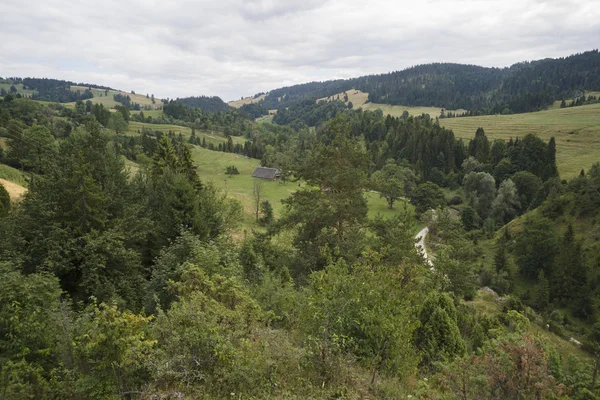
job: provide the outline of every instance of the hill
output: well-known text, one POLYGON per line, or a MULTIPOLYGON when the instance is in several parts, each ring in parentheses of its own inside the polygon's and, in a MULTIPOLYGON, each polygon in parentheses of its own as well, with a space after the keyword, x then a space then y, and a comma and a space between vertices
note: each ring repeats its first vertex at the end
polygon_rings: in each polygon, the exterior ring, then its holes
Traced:
POLYGON ((600 104, 593 104, 584 106, 511 115, 497 115, 457 118, 447 118, 438 120, 441 125, 452 130, 457 138, 471 139, 475 131, 480 127, 484 128, 486 135, 491 139, 506 139, 522 137, 529 133, 534 133, 546 141, 555 136, 557 147, 557 163, 560 175, 564 178, 571 178, 579 174, 582 168, 586 169, 595 162, 600 161, 600 104))
POLYGON ((263 100, 266 96, 266 94, 256 94, 258 95, 248 97, 233 101, 228 102, 229 105, 235 108, 239 108, 243 106, 244 105, 257 103, 263 100))
POLYGON ((361 108, 370 111, 381 110, 384 115, 390 115, 394 117, 400 117, 406 110, 410 115, 417 116, 424 114, 428 114, 432 117, 439 116, 443 110, 446 112, 450 112, 460 115, 468 111, 464 109, 451 110, 438 107, 416 106, 396 105, 376 103, 369 102, 368 98, 369 94, 355 89, 351 89, 334 95, 318 99, 317 102, 322 101, 329 101, 338 100, 342 101, 347 105, 352 102, 353 108, 361 108))
POLYGON ((188 106, 193 108, 197 108, 210 113, 221 112, 225 112, 230 110, 231 106, 224 102, 220 97, 216 96, 208 97, 210 96, 199 96, 197 97, 193 97, 179 98, 175 101, 180 102, 188 106))
POLYGON ((389 73, 348 79, 313 82, 281 88, 270 91, 263 100, 265 107, 272 109, 288 106, 303 99, 327 97, 353 89, 368 93, 368 100, 373 103, 409 106, 423 106, 453 109, 466 109, 475 114, 511 113, 535 111, 551 106, 555 100, 576 96, 580 90, 600 90, 600 54, 595 50, 562 58, 517 63, 507 68, 490 68, 471 65, 440 63, 421 65, 389 73))
MULTIPOLYGON (((93 97, 89 99, 94 104, 101 104, 108 108, 114 107, 118 105, 122 105, 123 103, 115 99, 115 94, 117 99, 129 98, 129 104, 139 104, 141 108, 144 108, 153 110, 162 108, 162 103, 160 99, 155 99, 153 94, 151 95, 147 95, 137 94, 133 92, 128 93, 120 90, 109 89, 91 88, 90 90, 93 95, 93 97)), ((82 92, 88 89, 88 88, 84 86, 75 85, 70 87, 70 91, 78 91, 82 92)), ((73 105, 76 103, 73 102, 68 105, 73 105)))

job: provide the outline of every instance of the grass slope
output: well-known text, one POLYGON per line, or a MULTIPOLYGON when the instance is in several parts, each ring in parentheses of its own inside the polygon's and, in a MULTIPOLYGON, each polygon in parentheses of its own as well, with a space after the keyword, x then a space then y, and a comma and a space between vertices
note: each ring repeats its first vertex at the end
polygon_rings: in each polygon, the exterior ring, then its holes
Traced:
MULTIPOLYGON (((564 364, 570 355, 576 355, 579 359, 591 362, 593 357, 575 344, 560 337, 534 321, 531 321, 529 332, 541 339, 543 342, 553 346, 561 356, 564 364)), ((476 311, 488 316, 496 316, 500 314, 502 310, 501 305, 493 295, 482 290, 479 290, 473 300, 465 303, 472 305, 476 311)))
POLYGON ((532 113, 508 115, 502 115, 441 119, 440 124, 445 127, 452 129, 456 137, 471 139, 478 127, 483 127, 489 140, 522 137, 529 133, 536 134, 546 141, 555 136, 557 144, 557 161, 559 172, 563 178, 571 178, 577 175, 582 168, 587 169, 594 163, 600 161, 600 104, 593 104, 584 106, 561 109, 554 109, 532 113))
MULTIPOLYGON (((260 161, 235 154, 212 151, 195 146, 192 152, 193 159, 198 166, 198 172, 201 178, 206 181, 212 181, 216 186, 224 191, 227 195, 240 201, 244 210, 244 219, 242 223, 242 229, 256 227, 253 208, 254 207, 253 190, 254 180, 251 176, 255 168, 260 165, 260 161), (228 165, 235 165, 241 174, 229 177, 225 172, 228 165)), ((298 183, 287 182, 284 186, 283 182, 260 180, 263 184, 263 198, 271 202, 276 217, 280 217, 283 210, 282 200, 298 189, 298 183)), ((405 205, 399 200, 392 211, 388 209, 385 199, 379 197, 378 193, 368 191, 367 195, 370 217, 374 217, 379 213, 385 216, 391 216, 401 211, 405 205)), ((407 205, 412 212, 412 205, 407 205)))
POLYGON ((227 103, 229 105, 236 108, 239 108, 244 105, 256 103, 262 100, 266 97, 266 93, 257 97, 249 97, 243 98, 239 100, 231 101, 227 103))
MULTIPOLYGON (((352 102, 354 108, 360 108, 371 111, 382 110, 384 115, 391 115, 394 117, 398 117, 402 115, 405 110, 411 115, 415 115, 428 114, 432 117, 436 117, 440 115, 442 109, 437 107, 411 106, 396 105, 373 103, 368 103, 368 93, 362 92, 358 90, 350 90, 332 96, 318 99, 318 101, 325 100, 337 100, 339 95, 339 101, 344 101, 344 94, 348 95, 348 102, 352 102)), ((466 110, 461 109, 459 110, 446 110, 455 113, 462 113, 466 110)))
MULTIPOLYGON (((146 95, 137 94, 133 94, 121 91, 109 90, 107 97, 105 94, 105 90, 92 88, 91 92, 95 95, 91 100, 95 104, 102 104, 106 107, 110 108, 120 104, 114 100, 113 96, 119 93, 122 95, 130 96, 132 102, 140 104, 142 106, 150 106, 156 109, 162 107, 162 102, 157 97, 155 100, 156 104, 152 104, 151 98, 146 98, 146 95)), ((80 86, 72 86, 69 88, 73 91, 81 90, 81 92, 85 91, 88 87, 80 86)), ((76 103, 65 103, 73 106, 76 103)))
MULTIPOLYGON (((177 125, 163 124, 153 124, 130 121, 128 128, 128 135, 134 135, 142 131, 143 128, 146 127, 155 131, 160 131, 164 133, 171 131, 177 134, 181 133, 186 141, 191 135, 192 128, 177 125)), ((217 131, 206 131, 196 130, 196 136, 200 137, 200 139, 205 138, 207 143, 212 143, 216 145, 227 142, 227 138, 217 131)), ((245 137, 236 136, 232 136, 233 143, 238 145, 238 143, 243 145, 246 141, 245 137)))
POLYGON ((19 170, 4 164, 0 164, 0 178, 17 184, 21 186, 27 186, 27 183, 22 172, 19 170))
MULTIPOLYGON (((15 88, 17 89, 17 93, 24 95, 30 96, 37 92, 36 90, 24 89, 23 88, 23 84, 14 84, 15 88)), ((13 84, 11 83, 0 83, 0 88, 6 89, 5 90, 9 93, 10 93, 10 89, 13 84)))
POLYGON ((16 183, 3 179, 0 178, 0 183, 4 186, 8 193, 12 202, 16 202, 17 201, 24 195, 27 190, 26 188, 16 183))

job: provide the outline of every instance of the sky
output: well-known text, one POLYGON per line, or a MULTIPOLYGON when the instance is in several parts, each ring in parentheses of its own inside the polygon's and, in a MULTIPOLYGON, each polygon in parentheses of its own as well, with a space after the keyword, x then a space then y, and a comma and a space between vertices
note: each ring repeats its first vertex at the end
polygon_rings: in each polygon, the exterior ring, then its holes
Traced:
POLYGON ((179 0, 104 0, 99 2, 54 0, 0 0, 0 76, 47 77, 105 85, 122 90, 171 98, 204 95, 217 95, 227 101, 299 83, 383 73, 429 62, 452 62, 502 67, 521 61, 564 56, 600 47, 600 0, 567 0, 553 1, 511 0, 448 1, 440 0, 210 0, 183 1, 179 0))

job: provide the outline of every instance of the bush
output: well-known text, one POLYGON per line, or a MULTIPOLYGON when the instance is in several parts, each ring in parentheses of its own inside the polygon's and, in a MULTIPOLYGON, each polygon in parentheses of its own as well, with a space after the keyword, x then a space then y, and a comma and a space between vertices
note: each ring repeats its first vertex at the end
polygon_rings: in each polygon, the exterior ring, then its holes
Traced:
POLYGON ((230 165, 232 166, 227 166, 226 171, 226 173, 230 176, 234 175, 238 175, 240 174, 236 166, 234 165, 230 165))
POLYGON ((8 215, 9 211, 10 211, 11 203, 10 197, 8 192, 2 184, 0 182, 0 217, 2 217, 8 215))
POLYGON ((464 200, 463 199, 460 195, 456 194, 458 195, 453 196, 448 203, 448 205, 452 206, 454 205, 458 205, 462 204, 464 200))

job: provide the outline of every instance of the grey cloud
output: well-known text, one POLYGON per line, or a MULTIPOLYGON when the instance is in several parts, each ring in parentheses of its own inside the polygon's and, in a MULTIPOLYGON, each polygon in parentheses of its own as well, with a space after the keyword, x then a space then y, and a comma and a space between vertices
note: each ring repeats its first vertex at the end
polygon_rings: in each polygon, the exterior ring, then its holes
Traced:
POLYGON ((351 77, 400 69, 420 63, 441 61, 471 63, 489 66, 506 66, 518 61, 561 56, 598 47, 597 39, 600 35, 600 11, 591 2, 571 0, 558 1, 504 0, 446 2, 442 1, 353 0, 339 1, 294 0, 282 1, 272 0, 128 1, 106 0, 91 8, 90 3, 61 0, 0 0, 0 8, 7 17, 0 27, 0 75, 44 76, 93 82, 172 98, 199 94, 218 95, 227 100, 287 85, 309 81, 351 77))

